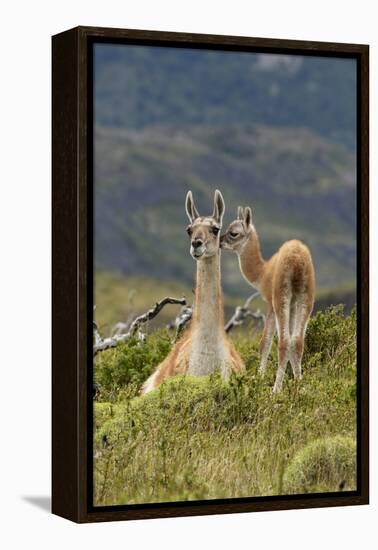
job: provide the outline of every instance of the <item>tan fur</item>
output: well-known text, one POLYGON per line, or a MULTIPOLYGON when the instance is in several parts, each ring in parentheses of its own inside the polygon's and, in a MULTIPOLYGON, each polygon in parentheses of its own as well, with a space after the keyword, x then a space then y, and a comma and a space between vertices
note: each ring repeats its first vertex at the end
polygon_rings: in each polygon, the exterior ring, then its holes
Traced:
POLYGON ((224 329, 223 296, 221 285, 219 233, 214 234, 214 228, 220 230, 224 208, 223 197, 216 191, 213 217, 200 217, 194 205, 190 191, 187 197, 187 212, 191 223, 188 229, 191 241, 191 254, 197 261, 197 269, 195 299, 191 324, 179 341, 175 344, 169 354, 144 384, 142 388, 142 393, 146 393, 154 389, 166 378, 180 374, 189 374, 199 376, 208 374, 216 369, 220 370, 222 377, 227 378, 232 371, 242 371, 245 367, 241 358, 227 337, 224 329))
POLYGON ((245 279, 258 290, 268 306, 264 330, 260 344, 261 359, 260 366, 260 371, 264 372, 275 330, 278 332, 278 367, 274 389, 275 393, 281 390, 287 362, 291 363, 295 378, 301 378, 301 365, 306 327, 314 305, 315 289, 315 275, 310 250, 300 240, 291 240, 284 243, 278 251, 269 260, 265 261, 261 254, 259 241, 257 233, 252 223, 252 215, 249 207, 244 210, 239 207, 238 212, 238 219, 231 223, 225 234, 221 237, 221 247, 235 251, 238 255, 240 269, 245 279))

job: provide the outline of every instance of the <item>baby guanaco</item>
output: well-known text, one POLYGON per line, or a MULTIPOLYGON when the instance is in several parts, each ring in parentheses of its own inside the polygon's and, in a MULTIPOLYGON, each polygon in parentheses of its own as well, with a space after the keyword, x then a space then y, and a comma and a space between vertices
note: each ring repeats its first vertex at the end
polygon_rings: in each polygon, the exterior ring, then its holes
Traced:
POLYGON ((304 346, 304 341, 307 325, 314 305, 315 287, 315 276, 313 264, 309 249, 300 240, 292 240, 285 242, 275 254, 268 260, 264 260, 261 253, 258 235, 252 221, 252 213, 249 207, 243 208, 239 206, 237 218, 229 226, 225 234, 221 236, 221 248, 235 251, 238 257, 241 272, 246 281, 259 291, 262 297, 267 304, 267 311, 265 325, 260 344, 261 360, 259 370, 264 373, 273 338, 276 328, 278 333, 278 367, 273 392, 279 392, 282 388, 287 362, 290 361, 295 379, 301 377, 301 363, 304 346))

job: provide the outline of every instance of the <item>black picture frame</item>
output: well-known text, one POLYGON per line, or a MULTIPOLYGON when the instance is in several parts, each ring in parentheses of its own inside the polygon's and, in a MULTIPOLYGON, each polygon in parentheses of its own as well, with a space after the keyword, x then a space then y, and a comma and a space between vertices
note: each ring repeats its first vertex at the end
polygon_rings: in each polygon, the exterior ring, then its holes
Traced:
POLYGON ((52 39, 52 251, 53 255, 52 276, 52 512, 76 522, 89 522, 275 510, 369 504, 369 498, 369 47, 365 45, 149 31, 87 27, 78 27, 56 35, 52 39), (357 448, 357 492, 261 497, 205 501, 99 507, 92 506, 92 371, 93 277, 92 273, 93 251, 93 198, 92 179, 93 143, 92 46, 100 42, 151 45, 324 56, 351 57, 357 59, 357 163, 358 185, 357 198, 358 220, 357 243, 358 264, 357 287, 358 317, 357 448))

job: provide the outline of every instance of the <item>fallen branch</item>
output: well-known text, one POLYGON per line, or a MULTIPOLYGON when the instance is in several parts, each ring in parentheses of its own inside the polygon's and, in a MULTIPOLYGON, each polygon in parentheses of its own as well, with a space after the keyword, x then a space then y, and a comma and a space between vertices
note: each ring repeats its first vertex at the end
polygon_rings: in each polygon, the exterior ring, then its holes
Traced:
POLYGON ((98 345, 102 340, 102 338, 98 328, 98 326, 94 320, 93 323, 94 337, 95 345, 98 345))
POLYGON ((248 318, 252 318, 259 321, 262 320, 265 324, 265 315, 259 310, 255 311, 255 312, 248 308, 250 304, 258 295, 259 297, 259 292, 256 292, 248 298, 243 306, 237 306, 233 315, 230 319, 225 326, 225 332, 228 333, 236 326, 242 325, 244 321, 248 318))
MULTIPOLYGON (((93 323, 94 331, 94 355, 101 351, 117 346, 120 342, 125 342, 135 335, 142 343, 145 339, 145 334, 140 331, 141 326, 158 315, 161 310, 168 304, 179 304, 183 306, 174 321, 169 324, 167 328, 172 329, 176 329, 175 339, 176 341, 184 327, 188 324, 192 317, 193 312, 193 308, 187 305, 185 298, 179 299, 166 297, 145 313, 135 318, 132 322, 122 323, 118 323, 114 326, 110 337, 102 338, 97 325, 94 321, 93 323)), ((252 311, 249 307, 251 303, 260 293, 255 291, 246 301, 243 306, 237 306, 233 315, 224 327, 227 334, 234 328, 243 324, 247 318, 252 318, 256 320, 265 322, 265 316, 260 310, 252 311)))
POLYGON ((112 337, 121 334, 125 333, 129 328, 131 324, 132 320, 132 317, 125 322, 119 322, 117 323, 112 327, 110 336, 112 337))
MULTIPOLYGON (((265 322, 265 315, 260 310, 252 311, 249 307, 252 301, 259 296, 259 292, 254 292, 246 301, 243 306, 237 306, 233 315, 227 323, 226 322, 225 329, 226 333, 230 332, 234 327, 242 325, 247 318, 252 318, 258 321, 263 321, 263 325, 265 322)), ((191 320, 193 309, 189 306, 183 306, 175 320, 169 324, 167 328, 172 329, 176 328, 176 332, 175 341, 186 324, 191 320)))
MULTIPOLYGON (((168 304, 175 304, 186 305, 186 301, 185 298, 179 299, 167 297, 156 303, 154 307, 149 310, 145 313, 139 316, 131 323, 127 333, 117 333, 110 337, 106 338, 102 338, 95 322, 94 325, 94 355, 99 352, 116 346, 120 343, 128 340, 136 334, 138 333, 140 326, 157 316, 164 307, 168 304)), ((139 339, 144 340, 144 335, 139 332, 139 339)))
POLYGON ((181 309, 174 321, 168 324, 167 327, 169 329, 176 329, 174 341, 176 341, 181 333, 184 327, 192 318, 193 308, 190 306, 185 305, 181 309))

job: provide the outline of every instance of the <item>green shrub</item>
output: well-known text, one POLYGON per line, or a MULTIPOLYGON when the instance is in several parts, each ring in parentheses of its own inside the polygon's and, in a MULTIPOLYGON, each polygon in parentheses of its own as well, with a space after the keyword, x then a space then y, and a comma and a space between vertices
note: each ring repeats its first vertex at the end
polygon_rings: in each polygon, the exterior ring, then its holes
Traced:
POLYGON ((132 341, 97 355, 95 362, 95 378, 98 388, 94 411, 95 501, 98 505, 268 495, 313 491, 336 491, 354 487, 354 465, 351 461, 356 419, 355 312, 345 317, 340 308, 332 308, 326 312, 315 315, 309 324, 302 381, 294 380, 288 365, 282 393, 271 394, 277 367, 276 350, 272 350, 265 378, 258 374, 259 355, 257 339, 235 331, 234 342, 246 363, 246 371, 225 381, 217 373, 204 377, 179 376, 169 379, 147 395, 138 396, 139 387, 169 351, 171 343, 166 331, 155 332, 142 344, 132 341))
POLYGON ((146 431, 159 428, 164 432, 169 424, 174 425, 175 432, 184 431, 189 433, 208 430, 230 429, 241 424, 252 424, 256 419, 259 400, 266 399, 270 396, 270 388, 263 381, 261 377, 246 373, 245 375, 233 375, 227 382, 223 381, 218 373, 203 377, 177 376, 166 380, 155 390, 145 395, 124 400, 118 405, 105 403, 105 410, 109 411, 108 415, 109 421, 104 423, 104 403, 96 403, 96 417, 98 427, 102 426, 101 431, 108 435, 120 432, 125 433, 131 429, 146 431))
POLYGON ((292 494, 312 493, 328 491, 356 490, 356 440, 351 437, 338 435, 333 437, 326 437, 311 442, 296 454, 286 470, 283 479, 283 493, 292 494))
POLYGON ((356 308, 353 308, 350 316, 344 316, 343 312, 344 308, 342 304, 337 306, 331 306, 325 311, 319 311, 311 318, 306 332, 304 362, 305 363, 309 361, 313 363, 320 362, 325 363, 329 361, 329 367, 337 366, 340 368, 346 368, 355 365, 356 353, 356 308))
POLYGON ((98 399, 107 401, 110 400, 118 399, 122 389, 129 386, 128 392, 136 395, 138 390, 154 369, 166 356, 170 350, 171 344, 169 333, 165 330, 160 330, 149 337, 146 342, 140 342, 136 339, 132 339, 127 342, 120 344, 116 347, 97 354, 94 363, 94 379, 97 389, 98 399))

